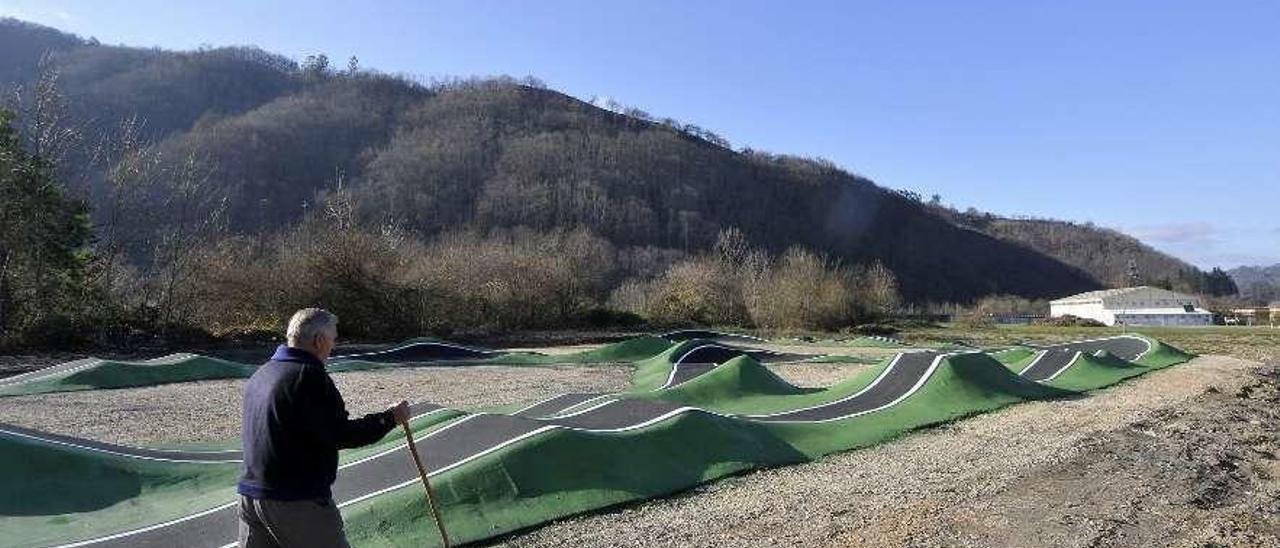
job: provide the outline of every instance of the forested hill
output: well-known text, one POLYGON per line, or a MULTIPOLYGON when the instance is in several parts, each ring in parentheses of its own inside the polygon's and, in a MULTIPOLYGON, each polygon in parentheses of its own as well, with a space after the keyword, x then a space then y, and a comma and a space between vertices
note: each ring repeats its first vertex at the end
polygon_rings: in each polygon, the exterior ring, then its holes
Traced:
POLYGON ((1239 287, 1241 296, 1255 304, 1264 304, 1280 302, 1280 263, 1268 266, 1241 266, 1228 271, 1239 287))
MULTIPOLYGON (((199 168, 203 187, 215 189, 216 196, 194 196, 190 189, 156 186, 144 196, 155 206, 145 218, 119 216, 114 223, 143 222, 133 230, 162 230, 175 211, 226 205, 232 229, 247 234, 274 231, 298 222, 327 193, 340 186, 352 196, 356 215, 367 221, 404 226, 424 236, 461 228, 531 227, 537 229, 584 226, 621 248, 659 248, 683 251, 710 249, 721 230, 737 226, 753 244, 776 252, 798 243, 855 264, 879 261, 896 273, 903 296, 916 301, 964 301, 991 294, 1052 297, 1116 284, 1116 265, 1135 258, 1147 274, 1173 273, 1187 266, 1133 241, 1117 247, 1117 233, 1096 230, 1044 231, 1028 222, 991 218, 978 227, 822 161, 729 148, 724 140, 705 130, 631 109, 601 108, 529 82, 502 79, 426 86, 352 66, 337 69, 318 56, 301 63, 248 46, 180 52, 104 45, 12 19, 0 21, 0 86, 25 85, 29 91, 45 69, 54 69, 71 118, 92 132, 110 133, 125 119, 137 115, 156 162, 135 169, 160 175, 199 168)), ((116 165, 98 166, 85 191, 102 200, 104 174, 121 172, 116 165)))
POLYGON ((1026 218, 1010 219, 976 211, 961 212, 931 202, 931 210, 958 225, 976 230, 1000 239, 1025 245, 1089 273, 1104 285, 1118 287, 1130 284, 1152 285, 1178 291, 1219 296, 1237 294, 1236 283, 1228 273, 1217 268, 1207 273, 1182 260, 1159 251, 1137 239, 1115 230, 1096 226, 1091 223, 1077 223, 1059 220, 1026 218))

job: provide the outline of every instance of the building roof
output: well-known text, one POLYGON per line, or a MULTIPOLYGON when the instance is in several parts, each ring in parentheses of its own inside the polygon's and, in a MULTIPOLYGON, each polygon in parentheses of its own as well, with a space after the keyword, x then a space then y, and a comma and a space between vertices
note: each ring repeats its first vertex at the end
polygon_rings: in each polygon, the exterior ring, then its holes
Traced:
POLYGON ((1051 301, 1051 304, 1065 304, 1069 303, 1094 301, 1131 293, 1140 292, 1145 292, 1165 294, 1170 298, 1188 299, 1193 297, 1161 288, 1146 286, 1136 286, 1138 287, 1116 288, 1092 291, 1061 298, 1051 301))
POLYGON ((1135 290, 1145 288, 1143 287, 1117 288, 1091 291, 1057 299, 1051 302, 1064 302, 1077 301, 1096 300, 1102 298, 1131 292, 1135 290))
POLYGON ((1167 307, 1165 308, 1149 308, 1129 309, 1119 310, 1115 312, 1119 315, 1211 315, 1212 313, 1206 310, 1199 308, 1195 308, 1193 312, 1186 312, 1183 308, 1177 307, 1167 307))

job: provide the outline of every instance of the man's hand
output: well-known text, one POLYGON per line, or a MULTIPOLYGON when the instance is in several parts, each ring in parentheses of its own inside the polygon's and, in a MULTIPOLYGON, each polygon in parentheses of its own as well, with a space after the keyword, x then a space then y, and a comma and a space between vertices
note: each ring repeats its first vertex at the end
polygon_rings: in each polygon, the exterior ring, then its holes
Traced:
POLYGON ((407 424, 410 417, 410 410, 409 405, 406 401, 403 401, 389 409, 394 417, 396 422, 400 424, 407 424))

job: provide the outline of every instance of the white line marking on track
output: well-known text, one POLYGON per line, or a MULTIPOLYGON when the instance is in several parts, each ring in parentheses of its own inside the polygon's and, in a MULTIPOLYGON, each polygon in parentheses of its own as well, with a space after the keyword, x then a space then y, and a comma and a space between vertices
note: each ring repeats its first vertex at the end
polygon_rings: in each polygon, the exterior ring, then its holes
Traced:
POLYGON ((516 415, 524 412, 543 404, 547 403, 568 394, 559 394, 540 400, 536 401, 533 403, 517 410, 509 414, 516 415))
MULTIPOLYGON (((743 416, 731 416, 699 408, 685 406, 675 409, 636 424, 612 429, 584 429, 553 424, 542 427, 499 443, 453 463, 429 472, 429 476, 441 474, 528 438, 554 430, 566 430, 593 433, 614 433, 640 429, 683 413, 699 412, 731 419, 750 420, 754 417, 776 416, 801 411, 795 410, 769 415, 743 416)), ((934 374, 945 358, 969 353, 942 353, 935 357, 928 368, 906 393, 879 407, 833 418, 814 420, 802 420, 754 421, 772 423, 822 423, 843 420, 883 410, 900 404, 921 389, 934 374)), ((234 502, 207 511, 136 530, 60 546, 55 548, 72 548, 125 537, 179 523, 234 506, 234 502)), ((418 479, 414 478, 343 502, 337 505, 343 507, 416 483, 418 479)), ((895 365, 904 353, 899 353, 874 382, 856 394, 827 404, 802 408, 808 410, 840 403, 866 391, 880 382, 895 365)), ((464 417, 413 440, 414 444, 482 415, 476 414, 464 417)), ((400 444, 395 447, 371 456, 343 465, 338 469, 344 469, 397 452, 408 444, 400 444)), ((610 401, 593 408, 599 408, 614 402, 610 401)), ((233 542, 223 547, 236 546, 233 542)), ((1148 342, 1149 349, 1153 346, 1148 342)))
MULTIPOLYGON (((242 462, 241 459, 213 460, 179 459, 156 457, 130 453, 97 447, 88 446, 66 441, 46 438, 38 436, 4 429, 0 429, 0 433, 6 434, 38 441, 45 443, 65 446, 83 450, 142 460, 162 462, 197 464, 214 464, 237 463, 242 462)), ((224 452, 212 453, 219 454, 224 452)))
MULTIPOLYGON (((52 548, 74 548, 123 538, 192 520, 207 515, 236 506, 239 502, 231 502, 190 515, 153 525, 69 544, 58 545, 52 548)), ((400 443, 396 447, 362 459, 339 466, 339 471, 383 456, 389 455, 407 447, 407 443, 400 443)), ((470 415, 441 428, 414 439, 415 444, 478 415, 470 415)), ((445 408, 441 408, 415 417, 416 418, 440 411, 445 408)), ((235 546, 237 543, 231 543, 225 546, 235 546)))
POLYGON ((909 353, 897 353, 894 357, 881 373, 869 384, 856 392, 834 401, 786 411, 766 414, 748 415, 743 415, 746 417, 770 417, 811 410, 841 403, 856 398, 873 389, 883 380, 889 376, 896 368, 902 357, 909 353))
MULTIPOLYGON (((770 423, 785 423, 789 424, 800 423, 819 423, 834 422, 856 417, 880 411, 897 405, 915 394, 933 375, 944 359, 966 353, 938 354, 925 372, 909 390, 890 402, 875 408, 827 419, 811 420, 786 420, 764 421, 770 423)), ((778 413, 770 416, 784 415, 788 413, 778 413)))
POLYGON ((1051 351, 1047 350, 1041 350, 1029 364, 1021 370, 1019 371, 1018 375, 1020 376, 1025 374, 1029 370, 1033 367, 1043 358, 1051 351))
POLYGON ((606 400, 597 404, 591 405, 573 412, 565 414, 557 414, 549 417, 536 419, 537 420, 548 420, 569 418, 581 415, 609 405, 620 400, 613 398, 614 394, 606 394, 585 401, 569 408, 567 410, 582 406, 588 403, 603 399, 606 400))
POLYGON ((687 351, 674 361, 670 372, 666 381, 658 390, 664 389, 670 387, 674 381, 676 375, 679 370, 680 366, 687 357, 695 352, 704 348, 720 348, 730 350, 734 349, 717 344, 703 344, 695 347, 687 351))
POLYGON ((68 544, 58 545, 52 548, 75 548, 108 541, 115 540, 139 534, 189 521, 233 507, 237 505, 238 501, 225 504, 193 514, 172 520, 137 529, 68 544))
MULTIPOLYGON (((104 360, 90 358, 90 362, 74 367, 51 371, 35 376, 19 379, 10 378, 0 382, 0 386, 18 385, 59 376, 68 376, 76 372, 103 364, 104 360)), ((60 366, 51 366, 51 367, 32 372, 32 374, 41 373, 60 366)))
POLYGON ((1070 368, 1082 357, 1083 353, 1078 350, 1068 363, 1060 368, 1050 376, 1039 382, 1048 382, 1059 376, 1070 368))
MULTIPOLYGON (((0 428, 0 433, 21 437, 45 443, 60 445, 88 451, 135 459, 163 462, 194 464, 215 464, 238 463, 243 459, 210 460, 181 459, 143 455, 129 452, 84 445, 68 441, 53 439, 37 435, 19 432, 0 428)), ((236 453, 241 451, 232 449, 215 451, 188 451, 176 449, 161 449, 139 448, 120 446, 125 449, 143 451, 171 453, 183 453, 205 455, 212 455, 236 453)), ((411 417, 410 421, 441 412, 447 409, 442 407, 411 417)))

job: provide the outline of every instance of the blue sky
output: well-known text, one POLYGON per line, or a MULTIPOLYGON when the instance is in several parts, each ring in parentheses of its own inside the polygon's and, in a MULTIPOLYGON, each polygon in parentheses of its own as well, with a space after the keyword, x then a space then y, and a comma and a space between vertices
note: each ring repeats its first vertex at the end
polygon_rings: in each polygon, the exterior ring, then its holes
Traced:
POLYGON ((297 58, 324 51, 340 65, 355 54, 365 67, 423 77, 506 74, 539 76, 554 88, 585 99, 603 97, 715 130, 738 146, 826 158, 886 186, 940 194, 947 203, 1001 213, 1068 219, 1118 228, 1203 267, 1280 262, 1280 34, 1280 2, 1124 2, 929 1, 887 2, 576 0, 509 1, 221 2, 0 0, 0 13, 115 43, 183 49, 206 45, 252 44, 297 58))

